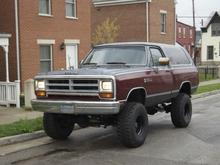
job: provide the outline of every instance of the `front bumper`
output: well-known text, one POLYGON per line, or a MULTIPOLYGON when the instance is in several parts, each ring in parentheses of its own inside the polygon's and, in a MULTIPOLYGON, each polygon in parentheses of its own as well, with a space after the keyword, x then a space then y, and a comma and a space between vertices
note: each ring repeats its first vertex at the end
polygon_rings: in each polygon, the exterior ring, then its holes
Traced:
POLYGON ((120 103, 116 101, 103 102, 93 101, 95 102, 81 101, 62 101, 42 100, 32 100, 31 102, 33 110, 38 111, 52 113, 71 114, 78 114, 97 115, 106 115, 115 114, 119 113, 120 109, 120 103))

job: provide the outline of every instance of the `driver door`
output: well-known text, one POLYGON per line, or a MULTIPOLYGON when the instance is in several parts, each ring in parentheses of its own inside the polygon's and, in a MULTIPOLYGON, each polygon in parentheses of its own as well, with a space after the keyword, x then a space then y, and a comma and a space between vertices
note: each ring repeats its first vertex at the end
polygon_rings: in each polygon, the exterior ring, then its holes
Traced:
POLYGON ((146 97, 147 102, 147 106, 149 106, 165 102, 165 101, 170 99, 171 97, 171 93, 173 86, 173 79, 172 72, 169 66, 160 66, 159 62, 159 58, 164 57, 165 57, 163 52, 160 48, 155 46, 152 46, 148 48, 149 56, 149 62, 150 70, 146 72, 146 83, 145 83, 147 91, 147 99, 146 97))

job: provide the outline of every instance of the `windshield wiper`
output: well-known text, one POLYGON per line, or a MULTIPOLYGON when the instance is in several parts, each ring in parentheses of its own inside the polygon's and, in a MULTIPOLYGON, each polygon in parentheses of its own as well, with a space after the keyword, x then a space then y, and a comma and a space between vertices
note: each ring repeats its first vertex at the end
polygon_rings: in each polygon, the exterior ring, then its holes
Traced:
POLYGON ((108 62, 105 64, 117 64, 126 65, 126 63, 122 62, 108 62))

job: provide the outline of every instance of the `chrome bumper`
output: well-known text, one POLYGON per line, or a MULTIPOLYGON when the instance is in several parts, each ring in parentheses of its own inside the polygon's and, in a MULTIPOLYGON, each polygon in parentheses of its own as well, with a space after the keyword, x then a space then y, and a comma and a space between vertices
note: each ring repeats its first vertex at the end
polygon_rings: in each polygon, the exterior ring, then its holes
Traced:
POLYGON ((102 102, 94 101, 96 102, 80 101, 61 101, 43 100, 32 100, 31 102, 33 110, 43 112, 53 113, 72 114, 78 114, 97 115, 104 115, 115 114, 119 113, 120 109, 120 103, 115 101, 107 102, 102 102))

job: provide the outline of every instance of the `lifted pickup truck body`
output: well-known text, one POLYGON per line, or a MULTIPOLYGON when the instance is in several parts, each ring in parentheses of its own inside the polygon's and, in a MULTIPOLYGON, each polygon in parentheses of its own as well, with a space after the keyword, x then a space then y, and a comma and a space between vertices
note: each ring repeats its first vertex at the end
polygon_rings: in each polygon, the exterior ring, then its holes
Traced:
POLYGON ((171 117, 173 122, 176 127, 187 127, 191 119, 191 105, 190 96, 198 88, 198 72, 187 52, 182 47, 170 45, 150 43, 137 42, 135 43, 115 43, 96 46, 82 62, 79 69, 52 72, 44 74, 38 74, 35 78, 37 100, 32 100, 32 105, 34 110, 45 112, 44 122, 45 126, 45 130, 48 135, 58 140, 60 136, 54 135, 53 131, 46 129, 55 129, 52 126, 48 127, 48 122, 50 118, 67 118, 74 123, 84 126, 95 125, 110 125, 117 126, 119 130, 119 135, 122 142, 129 147, 136 147, 142 144, 146 136, 147 124, 148 122, 146 114, 143 114, 143 109, 149 114, 154 114, 158 111, 163 110, 167 112, 171 112, 171 117), (132 117, 136 116, 136 131, 137 135, 135 144, 135 138, 126 140, 123 131, 126 128, 120 123, 127 122, 123 120, 127 117, 132 117), (183 102, 179 100, 183 100, 185 108, 179 107, 187 111, 177 114, 173 109, 183 102), (187 121, 175 121, 182 120, 179 115, 184 118, 188 117, 187 121), (142 140, 137 140, 138 136, 142 137, 142 140), (136 110, 138 115, 133 114, 136 110), (145 116, 139 119, 138 116, 145 116), (133 109, 127 111, 125 109, 133 109))

